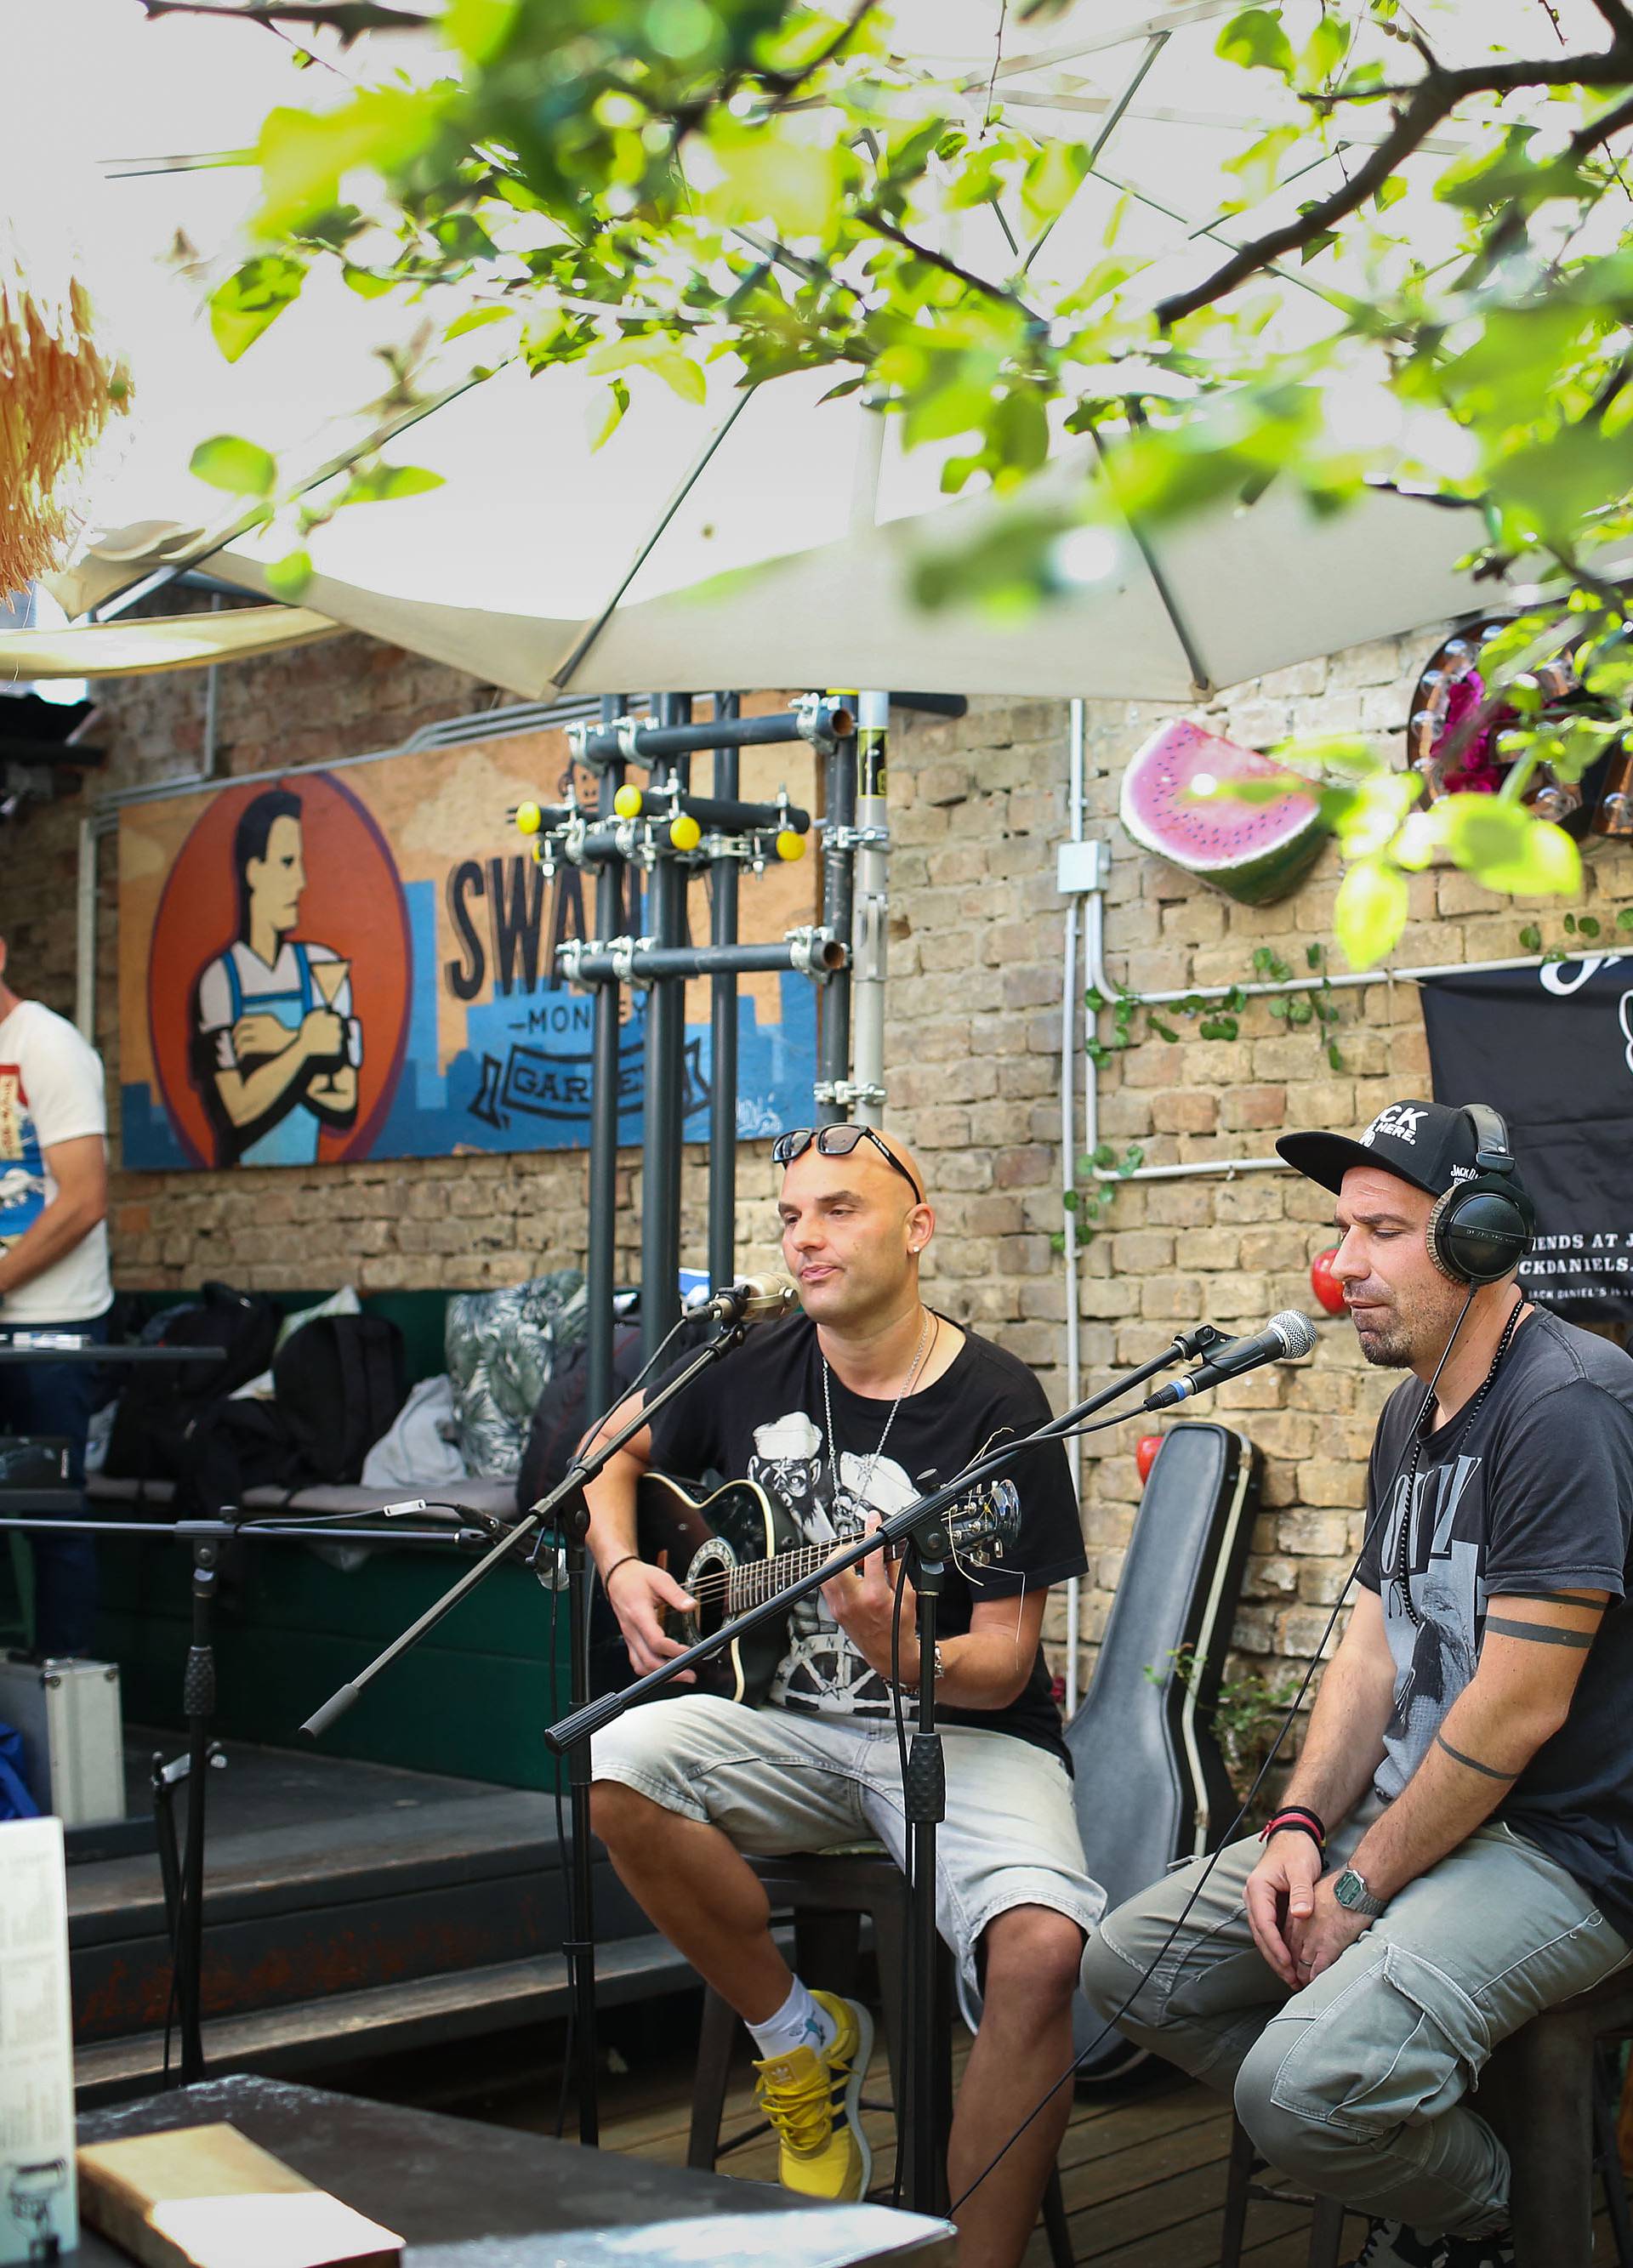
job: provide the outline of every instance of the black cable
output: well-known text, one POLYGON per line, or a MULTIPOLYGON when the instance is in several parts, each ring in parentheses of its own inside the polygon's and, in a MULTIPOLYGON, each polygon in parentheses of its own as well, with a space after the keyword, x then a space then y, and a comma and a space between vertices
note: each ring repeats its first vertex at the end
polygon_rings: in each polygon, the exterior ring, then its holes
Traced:
MULTIPOLYGON (((571 1931, 573 1896, 572 1868, 568 1856, 562 1776, 568 1766, 566 1758, 554 1759, 552 1791, 562 1910, 571 1931)), ((561 2075, 553 2136, 558 2141, 564 2139, 575 2045, 575 1995, 569 1992, 561 2075)), ((551 1710, 558 1707, 558 1638, 562 1593, 551 1594, 547 1664, 547 1673, 551 1710)))
MULTIPOLYGON (((905 1701, 900 1682, 900 1647, 905 1584, 899 1578, 895 1587, 891 1622, 890 1681, 892 1709, 902 1785, 905 1834, 903 1871, 909 1905, 913 1896, 913 1845, 911 1825, 906 1817, 908 1748, 905 1714, 905 1701)), ((896 1984, 899 1997, 899 2038, 902 2043, 900 2061, 905 2065, 912 2036, 912 1962, 904 1962, 896 1984)), ((903 2189, 904 2151, 899 2102, 897 2105, 897 2140, 890 2194, 891 2207, 900 2206, 903 2189)), ((889 1987, 881 1973, 881 1992, 889 1987)))
MULTIPOLYGON (((1222 1856, 1237 1837, 1295 1721, 1364 1557, 1369 1539, 1363 1537, 1362 1548, 1346 1577, 1297 1693, 1244 1800, 1212 1854, 1170 1932, 1121 2004, 1067 2067, 949 2209, 955 2213, 994 2170, 1087 2059, 1112 2032, 1143 1991, 1173 1945, 1222 1856)), ((1389 1482, 1377 1499, 1384 1516, 1425 1416, 1433 1406, 1437 1382, 1480 1287, 1472 1285, 1434 1372, 1389 1482)), ((1095 1431, 1117 1420, 1104 1420, 1098 1425, 1070 1429, 1072 1432, 1095 1431)))

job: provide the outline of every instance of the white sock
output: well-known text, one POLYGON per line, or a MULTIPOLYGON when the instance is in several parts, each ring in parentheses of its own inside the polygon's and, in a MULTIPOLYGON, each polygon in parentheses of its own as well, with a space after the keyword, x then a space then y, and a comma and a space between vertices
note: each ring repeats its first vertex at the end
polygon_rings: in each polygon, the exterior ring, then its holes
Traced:
POLYGON ((785 2004, 763 2023, 749 2025, 762 2061, 787 2056, 803 2045, 820 2054, 836 2036, 837 2025, 815 1999, 806 1984, 796 1977, 785 2004))

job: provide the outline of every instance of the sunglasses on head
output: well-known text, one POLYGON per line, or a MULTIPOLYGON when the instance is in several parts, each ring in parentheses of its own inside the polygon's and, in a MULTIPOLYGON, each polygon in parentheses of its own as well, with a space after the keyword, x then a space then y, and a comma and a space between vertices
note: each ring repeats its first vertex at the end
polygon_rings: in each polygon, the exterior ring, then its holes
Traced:
POLYGON ((772 1146, 772 1162, 787 1167, 812 1145, 822 1157, 841 1157, 852 1154, 863 1141, 870 1142, 887 1163, 908 1182, 919 1204, 927 1202, 915 1178, 882 1138, 869 1127, 841 1123, 816 1128, 798 1128, 781 1134, 772 1146))

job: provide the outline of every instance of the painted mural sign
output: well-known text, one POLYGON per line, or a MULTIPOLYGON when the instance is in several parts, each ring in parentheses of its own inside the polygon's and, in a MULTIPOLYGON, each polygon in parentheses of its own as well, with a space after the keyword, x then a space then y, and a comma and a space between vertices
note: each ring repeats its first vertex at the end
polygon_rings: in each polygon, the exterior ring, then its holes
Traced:
MULTIPOLYGON (((126 1167, 164 1170, 583 1146, 588 1142, 594 1002, 555 975, 559 945, 592 933, 594 880, 567 869, 549 881, 506 819, 520 800, 558 798, 571 768, 563 736, 514 735, 164 799, 124 810, 120 832, 122 1156, 126 1167)), ((741 982, 738 1132, 750 1138, 809 1116, 816 1011, 810 981, 789 971, 741 982)), ((769 940, 814 917, 815 859, 744 878, 741 903, 744 941, 769 940)), ((688 986, 685 1105, 688 1138, 705 1134, 712 1074, 706 983, 688 986)), ((785 782, 796 802, 812 800, 810 753, 796 747, 744 751, 742 793, 770 800, 785 782)), ((624 993, 619 1077, 620 1139, 639 1140, 646 1000, 624 993)), ((640 934, 640 878, 631 876, 624 925, 640 934)), ((707 936, 706 884, 691 892, 692 934, 707 936)), ((709 792, 707 759, 694 767, 694 787, 709 792)))

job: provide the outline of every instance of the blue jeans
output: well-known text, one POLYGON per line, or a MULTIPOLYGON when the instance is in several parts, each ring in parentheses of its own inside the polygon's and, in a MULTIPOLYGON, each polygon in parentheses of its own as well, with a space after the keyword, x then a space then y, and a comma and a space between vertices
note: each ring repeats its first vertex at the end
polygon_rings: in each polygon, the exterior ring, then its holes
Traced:
MULTIPOLYGON (((64 1526, 60 1533, 36 1529, 26 1540, 32 1552, 35 1587, 34 1649, 44 1655, 85 1656, 92 1650, 97 1600, 97 1567, 92 1537, 64 1526)), ((87 1428, 95 1395, 97 1366, 87 1362, 0 1364, 0 1432, 66 1438, 70 1443, 70 1478, 78 1488, 83 1482, 87 1428)), ((108 1336, 107 1314, 86 1322, 18 1325, 0 1331, 0 1340, 9 1340, 18 1332, 54 1331, 100 1344, 108 1336)), ((83 1495, 74 1517, 86 1516, 83 1495)))

